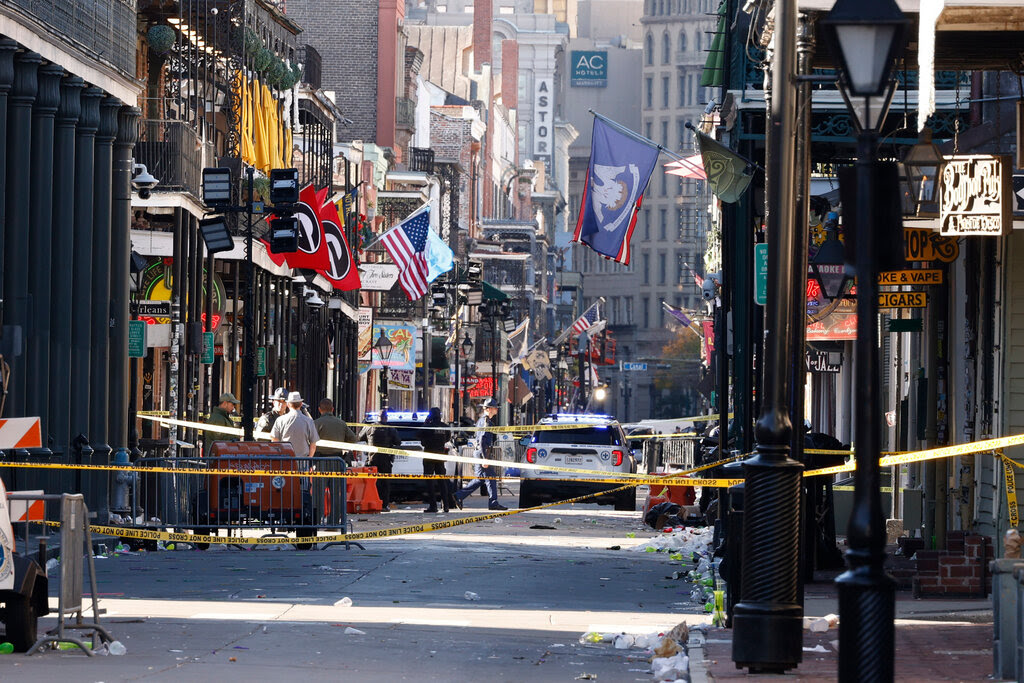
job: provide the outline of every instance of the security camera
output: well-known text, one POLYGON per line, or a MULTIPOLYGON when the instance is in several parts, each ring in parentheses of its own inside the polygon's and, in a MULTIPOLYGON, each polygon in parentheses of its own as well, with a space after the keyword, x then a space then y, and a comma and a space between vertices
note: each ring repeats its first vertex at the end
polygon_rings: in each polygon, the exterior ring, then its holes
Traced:
POLYGON ((137 192, 140 199, 149 199, 151 195, 151 191, 159 184, 159 180, 150 174, 145 164, 133 163, 133 169, 132 186, 137 192))
POLYGON ((308 287, 303 287, 303 294, 307 305, 314 308, 324 307, 325 303, 316 290, 308 287))

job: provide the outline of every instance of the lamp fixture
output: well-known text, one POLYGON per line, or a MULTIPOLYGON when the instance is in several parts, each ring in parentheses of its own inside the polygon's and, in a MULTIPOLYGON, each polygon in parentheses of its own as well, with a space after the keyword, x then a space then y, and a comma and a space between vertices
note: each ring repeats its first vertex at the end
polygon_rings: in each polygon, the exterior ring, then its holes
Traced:
POLYGON ((209 254, 230 251, 234 249, 234 241, 227 227, 223 216, 213 216, 215 217, 199 220, 199 228, 209 254))
POLYGON ((823 294, 827 299, 832 300, 841 297, 849 281, 845 268, 845 247, 836 235, 838 223, 838 214, 834 212, 829 212, 825 224, 827 238, 820 246, 810 265, 813 276, 820 286, 823 294))
POLYGON ((207 167, 202 170, 202 188, 203 200, 208 206, 215 207, 225 206, 231 204, 231 183, 230 168, 207 167))
POLYGON ((394 347, 393 343, 389 340, 383 328, 381 328, 379 337, 373 347, 377 352, 382 364, 387 364, 391 356, 394 347))
POLYGON ((909 191, 909 197, 913 204, 917 216, 938 216, 938 199, 942 167, 945 162, 942 153, 932 140, 932 130, 926 127, 921 130, 918 143, 909 149, 903 160, 905 171, 905 178, 909 191))

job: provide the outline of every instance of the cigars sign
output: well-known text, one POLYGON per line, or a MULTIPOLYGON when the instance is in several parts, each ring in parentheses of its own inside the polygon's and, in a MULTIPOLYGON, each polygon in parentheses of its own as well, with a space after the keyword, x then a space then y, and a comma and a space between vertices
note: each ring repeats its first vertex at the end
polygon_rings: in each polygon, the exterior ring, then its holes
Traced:
POLYGON ((1012 226, 1013 193, 1012 188, 1012 162, 1009 156, 977 155, 945 157, 940 190, 940 234, 944 236, 997 236, 1007 234, 1012 226))

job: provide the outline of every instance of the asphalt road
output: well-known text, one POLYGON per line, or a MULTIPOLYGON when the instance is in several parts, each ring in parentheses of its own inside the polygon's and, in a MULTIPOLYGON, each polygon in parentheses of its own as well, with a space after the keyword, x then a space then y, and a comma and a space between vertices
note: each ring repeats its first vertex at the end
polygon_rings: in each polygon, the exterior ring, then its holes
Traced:
MULTIPOLYGON (((207 551, 185 550, 142 552, 95 560, 104 623, 127 648, 126 656, 86 658, 81 652, 50 651, 30 657, 9 654, 0 660, 0 676, 46 681, 189 680, 246 681, 310 679, 366 681, 571 681, 576 680, 651 681, 648 663, 641 650, 616 650, 609 644, 580 644, 577 639, 586 631, 645 633, 667 630, 681 621, 704 623, 705 617, 688 599, 691 586, 670 576, 679 566, 664 554, 628 550, 654 533, 643 529, 638 515, 591 504, 526 513, 438 532, 364 543, 365 548, 298 551, 289 546, 265 546, 250 550, 215 546, 207 551)), ((444 517, 422 514, 422 505, 398 506, 393 513, 352 517, 356 532, 444 517)), ((482 510, 486 499, 472 496, 465 512, 452 512, 453 518, 482 510)))

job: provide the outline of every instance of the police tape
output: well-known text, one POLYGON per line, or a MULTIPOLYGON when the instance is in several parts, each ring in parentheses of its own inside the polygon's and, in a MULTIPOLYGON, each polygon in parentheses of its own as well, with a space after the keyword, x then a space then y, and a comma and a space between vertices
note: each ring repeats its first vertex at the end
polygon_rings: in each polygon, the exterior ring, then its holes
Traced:
MULTIPOLYGON (((610 495, 632 487, 628 485, 614 489, 575 497, 543 505, 504 511, 496 511, 473 516, 371 531, 298 537, 274 536, 252 537, 208 535, 165 531, 150 528, 89 525, 90 533, 132 539, 171 542, 186 542, 192 544, 257 545, 309 545, 321 543, 339 543, 386 538, 442 530, 508 516, 580 502, 600 496, 610 495)), ((59 527, 61 522, 47 521, 46 525, 59 527)))
POLYGON ((1020 464, 1009 458, 1001 450, 996 453, 1003 465, 1004 471, 1004 483, 1006 490, 1008 512, 1008 516, 1010 528, 1017 528, 1019 521, 1019 513, 1015 480, 1014 466, 1021 466, 1020 464))
MULTIPOLYGON (((360 443, 355 443, 326 440, 318 440, 317 448, 328 448, 332 449, 407 456, 412 458, 436 460, 486 466, 509 467, 509 461, 483 458, 381 447, 360 443)), ((617 473, 601 470, 594 470, 517 462, 514 466, 522 470, 561 472, 576 474, 588 474, 605 477, 611 475, 618 477, 624 480, 641 478, 645 476, 626 472, 617 473)), ((155 421, 159 423, 184 427, 204 431, 242 436, 242 430, 237 428, 215 426, 192 422, 166 418, 146 417, 144 419, 155 421)), ((263 440, 271 440, 270 435, 264 432, 254 432, 254 437, 263 440)))

